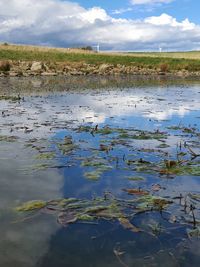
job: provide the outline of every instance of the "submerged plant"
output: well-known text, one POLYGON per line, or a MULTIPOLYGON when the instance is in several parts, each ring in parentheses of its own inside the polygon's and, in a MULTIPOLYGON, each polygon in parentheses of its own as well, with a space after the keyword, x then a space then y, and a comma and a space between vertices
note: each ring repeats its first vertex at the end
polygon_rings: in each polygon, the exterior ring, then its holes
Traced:
POLYGON ((36 159, 41 160, 49 160, 54 158, 55 156, 55 152, 45 152, 38 154, 36 157, 36 159))
POLYGON ((88 179, 88 180, 92 180, 96 181, 97 180, 101 177, 102 172, 97 170, 95 171, 85 172, 84 175, 84 177, 88 179))
POLYGON ((71 136, 65 136, 64 140, 62 141, 64 142, 59 143, 58 146, 59 150, 61 151, 63 155, 67 155, 73 152, 77 147, 77 145, 75 145, 73 141, 71 136))
POLYGON ((117 221, 121 224, 123 228, 131 231, 137 233, 142 230, 131 222, 133 217, 140 211, 158 210, 159 211, 164 209, 173 202, 166 199, 153 196, 149 194, 141 197, 141 194, 136 194, 136 200, 120 199, 116 198, 110 193, 106 193, 104 197, 100 197, 89 200, 83 199, 77 199, 73 198, 65 199, 52 200, 47 202, 43 201, 32 201, 25 203, 15 209, 19 212, 24 212, 34 211, 36 212, 41 210, 44 212, 49 210, 57 215, 57 221, 64 226, 66 226, 71 223, 75 223, 79 221, 85 222, 90 221, 95 221, 100 219, 104 220, 108 220, 117 221))

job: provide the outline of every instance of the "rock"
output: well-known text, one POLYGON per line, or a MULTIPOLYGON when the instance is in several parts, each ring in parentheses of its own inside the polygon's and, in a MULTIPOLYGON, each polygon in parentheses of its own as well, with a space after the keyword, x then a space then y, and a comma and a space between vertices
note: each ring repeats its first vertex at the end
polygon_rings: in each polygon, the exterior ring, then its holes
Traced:
POLYGON ((97 70, 95 70, 91 73, 97 75, 99 74, 99 71, 97 70))
POLYGON ((41 75, 44 76, 57 76, 57 73, 55 72, 42 72, 41 75))
POLYGON ((102 72, 106 71, 106 70, 110 69, 111 66, 108 64, 101 64, 99 67, 99 71, 102 72))
POLYGON ((16 72, 12 71, 9 72, 9 73, 10 78, 11 77, 16 77, 20 75, 16 72))
POLYGON ((161 75, 166 75, 166 73, 161 71, 160 70, 158 74, 161 75))
POLYGON ((63 75, 66 76, 71 76, 69 72, 63 72, 63 75))
MULTIPOLYGON (((63 75, 63 71, 62 70, 58 70, 56 71, 52 72, 54 71, 48 71, 51 73, 58 75, 63 75)), ((54 74, 54 76, 55 76, 55 75, 54 74)))
POLYGON ((181 77, 185 76, 186 73, 183 71, 178 71, 176 74, 181 77))
POLYGON ((43 69, 43 64, 40 62, 33 62, 31 66, 31 69, 30 70, 34 72, 37 71, 35 72, 39 71, 42 71, 43 69))
POLYGON ((71 71, 70 74, 75 76, 82 75, 83 75, 83 72, 74 70, 75 71, 71 71))
POLYGON ((43 64, 43 68, 46 72, 49 71, 49 66, 48 68, 47 64, 43 64))

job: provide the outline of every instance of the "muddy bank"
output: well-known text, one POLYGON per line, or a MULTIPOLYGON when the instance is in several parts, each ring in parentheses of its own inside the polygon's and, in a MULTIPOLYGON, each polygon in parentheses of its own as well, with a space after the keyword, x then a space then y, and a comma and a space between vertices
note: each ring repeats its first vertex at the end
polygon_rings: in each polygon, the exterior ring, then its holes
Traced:
POLYGON ((169 70, 163 67, 158 67, 152 68, 137 66, 128 66, 120 64, 89 64, 81 62, 53 62, 31 61, 0 61, 0 77, 8 76, 13 77, 24 76, 22 77, 35 76, 80 76, 97 75, 101 76, 118 75, 152 75, 156 76, 160 75, 187 77, 191 76, 198 77, 200 76, 200 72, 198 71, 192 72, 184 69, 180 70, 169 70))

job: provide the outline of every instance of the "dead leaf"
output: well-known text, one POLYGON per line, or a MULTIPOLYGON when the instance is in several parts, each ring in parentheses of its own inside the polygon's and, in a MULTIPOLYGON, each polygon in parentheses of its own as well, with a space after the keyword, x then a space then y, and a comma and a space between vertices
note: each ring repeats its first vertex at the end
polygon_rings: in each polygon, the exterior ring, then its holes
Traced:
POLYGON ((164 162, 166 163, 165 164, 167 168, 171 168, 177 166, 178 164, 178 162, 173 160, 168 160, 164 162))
POLYGON ((150 192, 139 189, 121 189, 124 191, 128 193, 128 194, 143 195, 148 195, 149 193, 150 192))
POLYGON ((127 218, 121 217, 123 218, 120 218, 118 219, 120 223, 123 227, 123 228, 131 231, 135 233, 137 233, 141 231, 138 227, 135 226, 131 223, 130 222, 127 218))
POLYGON ((156 192, 162 189, 161 185, 159 184, 153 184, 152 186, 152 190, 156 192))
POLYGON ((57 219, 58 223, 64 226, 68 226, 66 225, 73 223, 77 221, 77 218, 73 212, 69 211, 65 212, 62 212, 59 214, 57 219))

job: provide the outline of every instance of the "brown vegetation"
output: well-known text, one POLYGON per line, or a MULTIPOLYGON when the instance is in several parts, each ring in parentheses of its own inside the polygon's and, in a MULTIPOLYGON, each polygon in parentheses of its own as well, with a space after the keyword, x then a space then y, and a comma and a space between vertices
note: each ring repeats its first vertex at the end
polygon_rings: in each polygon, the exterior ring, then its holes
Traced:
POLYGON ((11 66, 10 65, 9 61, 0 61, 0 71, 1 71, 5 72, 10 71, 11 66))

